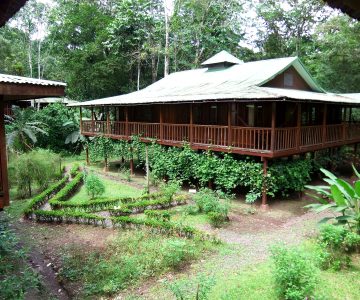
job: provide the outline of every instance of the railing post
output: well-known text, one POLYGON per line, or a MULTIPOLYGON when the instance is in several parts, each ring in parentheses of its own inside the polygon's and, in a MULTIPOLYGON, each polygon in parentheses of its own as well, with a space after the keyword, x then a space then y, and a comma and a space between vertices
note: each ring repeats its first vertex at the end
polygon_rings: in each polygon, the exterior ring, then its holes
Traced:
POLYGON ((275 148, 275 138, 276 120, 276 102, 273 102, 272 105, 272 112, 271 129, 271 152, 274 152, 275 148))
POLYGON ((126 137, 129 137, 129 126, 128 122, 129 124, 128 112, 128 108, 126 105, 125 110, 125 133, 126 137))
POLYGON ((80 105, 80 112, 79 110, 80 116, 80 132, 82 135, 83 131, 83 127, 82 114, 82 108, 80 105))
POLYGON ((190 104, 190 121, 189 132, 190 130, 189 135, 189 142, 191 146, 193 142, 193 104, 190 104))
POLYGON ((160 105, 160 141, 163 141, 163 137, 164 139, 163 134, 163 111, 162 107, 164 106, 160 105))
POLYGON ((323 120, 322 125, 322 143, 325 144, 326 142, 326 126, 327 110, 327 104, 324 104, 323 120))
POLYGON ((228 142, 227 142, 229 147, 233 146, 232 145, 232 117, 231 119, 232 110, 231 112, 232 104, 230 103, 228 103, 228 142))
POLYGON ((301 116, 302 112, 301 111, 301 103, 297 103, 297 128, 296 145, 296 149, 298 150, 300 149, 301 141, 301 116))

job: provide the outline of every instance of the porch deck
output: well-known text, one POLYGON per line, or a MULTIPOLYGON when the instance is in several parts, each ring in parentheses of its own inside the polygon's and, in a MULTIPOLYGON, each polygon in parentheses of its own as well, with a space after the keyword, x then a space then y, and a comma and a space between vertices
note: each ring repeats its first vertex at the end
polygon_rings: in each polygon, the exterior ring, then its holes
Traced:
POLYGON ((217 151, 229 152, 247 155, 267 157, 271 158, 285 156, 349 144, 360 143, 360 125, 355 123, 345 123, 333 125, 326 125, 295 127, 278 128, 264 127, 249 127, 205 125, 132 122, 104 121, 83 121, 81 123, 81 131, 84 136, 96 136, 103 135, 115 139, 128 140, 135 135, 141 136, 142 140, 147 141, 155 139, 159 144, 173 146, 181 146, 185 142, 189 143, 193 149, 203 149, 217 151))

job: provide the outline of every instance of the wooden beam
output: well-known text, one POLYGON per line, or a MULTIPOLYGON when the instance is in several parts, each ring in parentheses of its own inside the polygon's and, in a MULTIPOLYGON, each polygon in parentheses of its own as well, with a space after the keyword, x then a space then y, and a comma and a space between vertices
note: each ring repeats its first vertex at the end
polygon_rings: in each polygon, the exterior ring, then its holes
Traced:
POLYGON ((271 148, 270 148, 273 153, 275 149, 275 138, 276 120, 276 101, 272 102, 272 111, 271 128, 271 148))
POLYGON ((18 100, 33 98, 46 97, 52 96, 55 97, 64 95, 65 86, 47 86, 43 85, 23 84, 0 83, 0 94, 4 96, 3 101, 19 99, 18 100), (9 97, 9 99, 6 98, 9 97))
POLYGON ((110 107, 107 107, 106 110, 106 131, 107 135, 110 135, 111 131, 110 116, 110 107))
POLYGON ((91 107, 91 121, 92 121, 91 125, 91 129, 92 133, 95 133, 95 128, 94 113, 94 107, 91 107))
MULTIPOLYGON (((5 132, 4 119, 4 102, 0 101, 0 209, 4 207, 9 205, 9 193, 8 186, 7 167, 6 144, 5 132)), ((3 97, 1 96, 0 96, 1 101, 3 97)))

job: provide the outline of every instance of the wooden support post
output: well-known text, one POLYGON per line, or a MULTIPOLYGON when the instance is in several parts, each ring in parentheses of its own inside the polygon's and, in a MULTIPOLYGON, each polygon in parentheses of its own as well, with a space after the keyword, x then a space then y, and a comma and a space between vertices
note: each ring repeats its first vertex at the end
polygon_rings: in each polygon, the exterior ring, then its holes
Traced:
POLYGON ((87 144, 85 149, 86 155, 86 163, 88 167, 90 165, 89 152, 89 147, 87 144))
POLYGON ((261 209, 263 210, 267 210, 269 207, 267 203, 267 192, 266 179, 268 166, 268 162, 267 158, 263 157, 262 156, 263 166, 263 178, 264 178, 262 190, 262 200, 261 209))
POLYGON ((108 107, 106 107, 106 134, 109 135, 110 135, 111 130, 110 115, 110 108, 108 107))
POLYGON ((125 134, 128 139, 129 137, 129 123, 128 125, 129 121, 128 112, 128 107, 125 107, 125 134))
POLYGON ((231 110, 232 106, 232 103, 228 103, 228 121, 227 119, 228 125, 228 139, 227 144, 228 142, 228 147, 231 147, 233 143, 232 142, 232 108, 231 110))
POLYGON ((134 148, 130 147, 130 173, 132 177, 134 174, 134 168, 133 153, 133 149, 134 148))
POLYGON ((91 119, 92 117, 91 121, 92 119, 91 126, 91 132, 94 133, 95 133, 95 129, 94 114, 94 107, 91 107, 91 119))
POLYGON ((83 133, 83 129, 82 116, 82 107, 80 107, 80 112, 79 110, 80 118, 80 133, 82 134, 83 133))
POLYGON ((302 122, 301 114, 302 116, 301 107, 301 103, 297 103, 297 131, 296 142, 296 146, 297 150, 300 150, 301 142, 301 120, 302 122))
POLYGON ((326 142, 326 133, 327 135, 326 131, 327 111, 327 104, 324 104, 323 113, 322 130, 322 143, 325 144, 326 142))
POLYGON ((163 111, 162 107, 164 106, 160 105, 160 141, 163 141, 164 137, 163 132, 163 111))
POLYGON ((275 148, 275 138, 276 120, 276 102, 272 102, 272 111, 271 128, 271 152, 274 152, 275 148))
POLYGON ((190 121, 189 132, 190 130, 189 135, 189 139, 190 147, 193 143, 193 104, 190 104, 190 121))
POLYGON ((347 120, 346 122, 347 116, 347 107, 344 107, 343 123, 343 131, 342 136, 343 134, 343 139, 344 141, 346 140, 346 136, 347 120))
POLYGON ((0 209, 1 211, 4 207, 9 205, 9 197, 8 182, 7 167, 6 144, 5 132, 4 117, 4 105, 3 96, 0 96, 0 209))

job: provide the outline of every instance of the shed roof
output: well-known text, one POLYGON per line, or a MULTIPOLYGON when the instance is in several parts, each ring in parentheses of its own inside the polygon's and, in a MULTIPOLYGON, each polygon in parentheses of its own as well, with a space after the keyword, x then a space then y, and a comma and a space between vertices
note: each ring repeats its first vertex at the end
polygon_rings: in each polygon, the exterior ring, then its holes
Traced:
POLYGON ((139 91, 123 95, 72 104, 68 106, 136 105, 158 103, 169 103, 230 100, 284 100, 288 99, 310 101, 319 101, 345 103, 360 103, 359 101, 349 98, 327 93, 317 84, 307 71, 301 62, 298 57, 288 57, 243 63, 234 65, 227 68, 206 68, 177 72, 170 75, 139 91), (302 91, 298 90, 266 88, 262 86, 290 67, 296 68, 295 69, 311 88, 313 92, 302 91))

